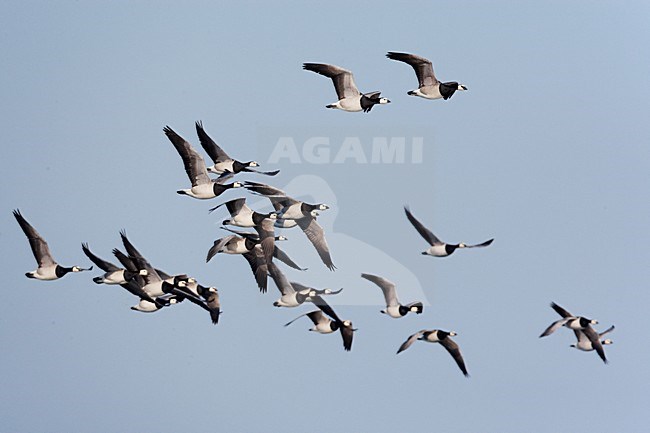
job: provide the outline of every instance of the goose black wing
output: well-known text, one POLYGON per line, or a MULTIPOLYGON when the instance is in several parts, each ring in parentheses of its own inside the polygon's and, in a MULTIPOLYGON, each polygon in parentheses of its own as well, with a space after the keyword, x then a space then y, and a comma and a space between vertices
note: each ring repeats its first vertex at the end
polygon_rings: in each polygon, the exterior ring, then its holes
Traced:
POLYGON ((354 81, 353 73, 350 71, 334 65, 311 63, 304 63, 302 68, 333 79, 332 80, 339 100, 360 95, 360 93, 354 81))
POLYGON ((432 62, 426 58, 412 54, 392 52, 388 52, 386 56, 387 58, 409 64, 414 70, 418 79, 419 87, 436 85, 439 82, 435 76, 433 69, 432 62))
POLYGON ((462 356, 458 345, 448 337, 440 340, 440 344, 446 349, 453 358, 462 372, 467 377, 469 376, 462 356))
POLYGON ((27 237, 33 254, 40 268, 43 267, 54 265, 56 264, 50 252, 48 244, 40 235, 33 226, 30 225, 23 217, 17 208, 12 212, 24 233, 27 237))
POLYGON ((233 159, 205 132, 201 121, 196 121, 195 124, 198 137, 201 145, 206 152, 214 163, 226 161, 233 159))
POLYGON ((96 265, 101 269, 106 272, 111 272, 118 271, 121 269, 115 265, 100 258, 91 252, 89 248, 87 243, 82 243, 82 249, 85 255, 96 265))
POLYGON ((408 207, 405 206, 404 208, 406 215, 408 219, 421 236, 432 246, 436 245, 440 245, 443 243, 428 229, 418 220, 413 216, 408 207))

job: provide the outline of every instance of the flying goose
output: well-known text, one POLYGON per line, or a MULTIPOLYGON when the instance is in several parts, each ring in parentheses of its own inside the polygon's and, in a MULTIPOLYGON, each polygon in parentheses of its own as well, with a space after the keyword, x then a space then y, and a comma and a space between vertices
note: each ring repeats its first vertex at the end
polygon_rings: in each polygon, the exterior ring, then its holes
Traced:
POLYGON ((306 302, 312 302, 316 298, 320 298, 321 295, 334 295, 339 293, 343 290, 334 291, 327 289, 319 290, 294 282, 289 282, 285 274, 271 261, 268 265, 269 273, 282 296, 272 304, 277 307, 284 307, 291 308, 296 307, 306 302))
POLYGON ((311 296, 333 295, 337 295, 343 291, 343 288, 337 290, 333 290, 329 288, 320 289, 316 289, 312 287, 306 286, 300 283, 295 282, 291 282, 292 287, 298 292, 304 293, 308 292, 312 294, 311 296))
POLYGON ((281 296, 278 300, 273 303, 274 306, 279 307, 286 307, 290 308, 298 306, 309 300, 311 295, 316 295, 316 291, 308 290, 298 292, 289 281, 284 273, 272 262, 268 264, 269 272, 276 286, 280 292, 281 296))
POLYGON ((143 312, 155 312, 166 306, 172 305, 183 300, 173 296, 162 296, 153 298, 143 290, 146 283, 133 259, 129 258, 128 256, 115 247, 112 251, 114 255, 127 271, 137 274, 131 280, 119 285, 123 288, 140 299, 139 303, 130 308, 133 310, 143 312))
POLYGON ((139 302, 139 303, 129 308, 132 310, 147 313, 156 312, 165 307, 176 304, 179 300, 174 296, 170 296, 168 297, 159 297, 153 302, 142 299, 139 302))
MULTIPOLYGON (((268 262, 263 252, 258 234, 234 231, 224 227, 221 227, 236 234, 230 235, 223 238, 217 239, 207 253, 206 263, 210 261, 216 254, 221 253, 242 255, 248 262, 261 292, 265 293, 267 288, 268 262)), ((294 269, 303 271, 307 268, 300 268, 286 253, 276 246, 274 246, 273 253, 273 257, 278 259, 294 269)), ((286 240, 285 236, 276 236, 274 240, 286 240)))
POLYGON ((270 176, 274 176, 278 174, 279 170, 267 172, 259 171, 251 169, 250 167, 257 167, 260 165, 255 161, 242 162, 232 159, 205 131, 201 121, 197 121, 195 124, 200 143, 213 162, 212 166, 207 167, 207 171, 213 173, 222 175, 228 173, 235 174, 241 172, 251 172, 270 176))
MULTIPOLYGON (((577 339, 577 343, 570 346, 579 350, 584 351, 593 351, 594 349, 593 345, 590 340, 585 333, 581 330, 574 330, 575 335, 577 339)), ((611 332, 615 329, 615 326, 612 326, 606 330, 598 335, 601 345, 609 345, 614 343, 611 339, 607 339, 601 340, 605 335, 611 332)))
POLYGON ((268 197, 274 206, 277 204, 280 209, 277 213, 277 217, 282 219, 295 220, 301 219, 309 216, 316 217, 320 214, 317 212, 329 209, 329 206, 323 203, 313 204, 309 204, 302 201, 291 198, 283 191, 275 187, 261 183, 248 181, 244 183, 244 188, 259 195, 268 197))
MULTIPOLYGON (((259 242, 252 241, 236 235, 230 235, 223 238, 217 239, 207 253, 206 263, 210 261, 217 253, 236 254, 242 255, 247 260, 255 278, 259 289, 264 294, 267 290, 267 280, 268 270, 266 258, 259 242)), ((274 254, 276 254, 277 247, 274 247, 274 254)))
POLYGON ((348 320, 341 320, 339 317, 327 302, 320 296, 317 294, 310 297, 310 301, 320 309, 324 313, 331 318, 336 326, 337 326, 342 338, 345 351, 350 351, 352 346, 354 332, 358 330, 352 326, 352 322, 348 320))
MULTIPOLYGON (((298 226, 298 224, 296 220, 280 218, 276 218, 274 226, 277 228, 282 228, 287 229, 292 228, 298 226)), ((284 205, 278 202, 271 199, 272 206, 273 206, 276 213, 280 212, 284 209, 284 205)))
POLYGON ((221 315, 220 302, 218 291, 215 287, 206 287, 199 284, 195 281, 188 281, 183 285, 174 284, 176 285, 166 286, 166 290, 175 295, 189 301, 205 310, 210 314, 211 320, 214 325, 218 324, 220 313, 221 315))
MULTIPOLYGON (((353 329, 351 322, 338 319, 332 319, 328 317, 320 309, 300 315, 283 326, 288 326, 303 316, 307 316, 311 320, 314 326, 308 330, 322 334, 330 334, 340 330, 343 338, 345 351, 351 350, 353 333, 357 329, 353 329)), ((330 307, 331 314, 336 315, 330 307)))
POLYGON ((360 93, 354 81, 352 72, 334 65, 313 63, 303 63, 303 69, 314 72, 332 79, 339 100, 332 104, 327 105, 326 108, 334 108, 352 112, 358 112, 360 111, 369 112, 375 104, 387 104, 391 102, 388 99, 380 96, 381 92, 377 91, 363 94, 360 93))
POLYGON ((593 324, 599 324, 597 320, 590 319, 580 316, 574 316, 556 303, 552 302, 551 306, 562 318, 548 326, 539 337, 540 338, 550 335, 558 329, 563 326, 575 331, 581 331, 591 343, 593 348, 598 354, 605 364, 607 360, 601 343, 599 334, 590 326, 593 324))
POLYGON ((452 331, 450 332, 434 329, 436 330, 421 330, 410 336, 408 338, 398 349, 397 354, 398 354, 407 349, 417 340, 433 343, 440 343, 450 354, 454 359, 460 369, 466 377, 469 377, 463 358, 458 345, 450 338, 458 334, 452 331))
POLYGON ((337 268, 332 261, 327 242, 322 227, 317 223, 316 218, 319 210, 324 210, 329 209, 328 205, 322 203, 314 204, 309 204, 287 196, 285 192, 277 188, 264 184, 253 182, 246 182, 244 186, 248 190, 257 194, 267 196, 276 210, 280 209, 277 213, 277 218, 285 221, 290 220, 295 221, 305 234, 316 250, 323 263, 332 271, 337 268))
POLYGON ((435 77, 431 61, 423 57, 412 54, 392 52, 388 52, 386 57, 390 59, 407 63, 413 68, 417 76, 419 84, 418 89, 407 92, 408 95, 418 96, 427 99, 438 99, 442 98, 445 100, 451 98, 456 91, 466 91, 467 87, 457 82, 441 82, 435 77))
POLYGON ((190 282, 194 281, 194 279, 182 275, 171 276, 158 269, 154 268, 151 264, 133 245, 127 237, 126 233, 123 229, 120 233, 121 239, 129 257, 136 265, 138 269, 145 269, 148 273, 142 277, 145 283, 142 290, 154 299, 165 295, 166 285, 183 286, 190 282))
POLYGON ((86 268, 82 268, 78 266, 66 267, 58 265, 51 255, 47 242, 41 237, 34 227, 27 222, 18 209, 15 209, 13 214, 29 241, 32 252, 38 265, 37 269, 33 271, 25 273, 26 277, 45 281, 56 280, 63 277, 68 273, 73 272, 90 271, 94 267, 86 268))
POLYGON ((474 245, 467 245, 463 243, 453 244, 444 243, 439 239, 419 221, 413 216, 408 207, 404 206, 404 210, 408 219, 418 232, 431 246, 425 251, 420 254, 438 257, 445 257, 450 255, 460 248, 473 248, 489 246, 495 239, 490 239, 482 243, 474 245))
MULTIPOLYGON (((113 254, 126 270, 138 274, 130 280, 125 283, 120 285, 131 294, 140 298, 140 302, 130 309, 146 313, 152 313, 157 311, 164 307, 170 306, 182 301, 184 299, 173 295, 168 295, 158 296, 154 299, 146 292, 143 289, 147 284, 140 272, 146 270, 144 269, 139 272, 135 260, 129 257, 117 248, 113 248, 113 254)), ((164 282, 165 290, 169 291, 167 285, 170 283, 164 282)), ((159 275, 164 273, 158 269, 159 275)))
POLYGON ((234 255, 235 254, 244 254, 250 252, 256 243, 252 241, 248 241, 244 238, 236 235, 229 235, 215 240, 213 244, 208 251, 206 259, 206 264, 217 254, 221 253, 234 255))
POLYGON ((593 324, 598 324, 598 321, 579 316, 575 316, 554 302, 549 305, 563 318, 550 324, 539 337, 541 338, 550 335, 563 326, 573 330, 583 330, 593 324))
POLYGON ((285 327, 290 325, 301 317, 306 316, 311 320, 314 326, 308 330, 316 332, 323 334, 327 334, 335 332, 339 329, 339 323, 327 317, 321 309, 302 314, 284 325, 285 327))
POLYGON ((105 272, 102 276, 94 277, 93 280, 96 284, 105 284, 114 285, 125 284, 136 276, 143 276, 147 274, 146 269, 138 270, 130 270, 119 267, 110 262, 103 260, 91 252, 87 243, 82 243, 82 249, 85 255, 96 265, 105 272))
POLYGON ((228 189, 241 187, 243 185, 239 182, 235 182, 228 184, 223 183, 232 175, 221 177, 216 180, 210 179, 203 158, 191 145, 168 126, 166 126, 163 130, 178 152, 182 159, 187 174, 192 184, 190 189, 177 190, 177 194, 186 195, 198 199, 210 199, 219 196, 228 189))
POLYGON ((274 252, 275 235, 274 232, 274 220, 277 219, 277 213, 273 212, 262 214, 251 210, 245 203, 245 198, 239 198, 219 205, 210 209, 210 213, 225 204, 232 217, 228 220, 224 220, 221 224, 228 225, 233 225, 241 227, 253 227, 257 232, 259 236, 259 242, 267 262, 272 260, 274 252))
POLYGON ((257 213, 247 206, 245 198, 238 198, 220 204, 214 207, 209 209, 210 213, 225 205, 232 218, 227 219, 222 222, 223 225, 230 225, 247 228, 248 227, 255 227, 263 218, 277 219, 278 214, 275 212, 264 214, 257 213))
MULTIPOLYGON (((252 245, 260 244, 260 239, 259 234, 234 230, 227 227, 220 227, 224 230, 228 231, 237 235, 244 239, 243 245, 244 251, 240 253, 236 252, 213 250, 218 241, 215 241, 215 243, 208 253, 208 257, 210 257, 219 252, 224 252, 230 254, 244 254, 252 249, 252 245)), ((285 252, 275 245, 273 253, 273 257, 281 261, 292 268, 301 271, 307 270, 307 268, 303 268, 296 264, 285 252)), ((285 236, 279 235, 274 238, 275 241, 284 241, 288 240, 285 236)), ((230 248, 230 242, 226 242, 224 249, 227 250, 230 248)), ((233 243, 238 244, 240 243, 237 239, 233 243)), ((209 261, 209 258, 205 261, 209 261)))
POLYGON ((362 273, 361 277, 370 281, 378 286, 382 290, 386 304, 386 308, 380 312, 394 318, 399 318, 403 317, 410 312, 421 314, 423 310, 423 306, 422 302, 413 302, 406 305, 400 304, 397 298, 397 296, 395 284, 381 277, 375 275, 362 273))

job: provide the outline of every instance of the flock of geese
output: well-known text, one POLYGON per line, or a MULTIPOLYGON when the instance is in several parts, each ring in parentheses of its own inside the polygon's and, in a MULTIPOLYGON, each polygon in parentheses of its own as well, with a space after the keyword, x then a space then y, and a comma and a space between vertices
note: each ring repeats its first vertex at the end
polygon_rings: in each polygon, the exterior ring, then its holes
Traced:
MULTIPOLYGON (((280 265, 303 271, 276 243, 287 240, 277 230, 299 227, 313 246, 324 265, 333 272, 336 268, 331 257, 324 231, 317 220, 320 213, 330 208, 325 203, 306 203, 271 185, 257 182, 233 180, 235 176, 245 173, 273 177, 280 171, 259 171, 257 161, 238 161, 227 154, 206 132, 201 122, 197 120, 195 127, 200 144, 213 163, 208 166, 199 151, 167 125, 162 130, 180 156, 191 186, 176 193, 202 200, 218 197, 230 190, 241 188, 253 195, 267 197, 274 211, 263 213, 249 208, 244 197, 232 199, 209 209, 212 213, 225 208, 230 216, 221 223, 229 234, 214 241, 207 253, 206 263, 220 253, 243 256, 249 265, 258 289, 263 293, 267 292, 269 276, 281 294, 273 306, 291 308, 310 303, 317 308, 293 319, 286 326, 305 316, 314 324, 310 331, 322 334, 340 333, 345 351, 351 350, 355 328, 350 320, 343 320, 325 300, 326 296, 333 296, 344 290, 318 289, 288 280, 280 265), (236 230, 229 226, 253 231, 236 230)), ((139 302, 130 309, 142 312, 154 312, 186 300, 207 311, 213 324, 219 321, 221 307, 218 288, 202 285, 187 274, 169 274, 153 266, 133 245, 123 229, 120 234, 124 251, 114 247, 112 251, 120 266, 94 255, 87 243, 82 243, 82 251, 92 263, 105 273, 92 279, 96 284, 119 285, 136 297, 139 302)), ((312 63, 304 63, 303 68, 331 78, 339 100, 326 107, 355 112, 369 112, 374 105, 390 103, 380 92, 359 93, 351 72, 335 65, 312 63)), ((46 281, 59 279, 68 274, 93 270, 76 265, 69 267, 59 265, 54 259, 45 240, 17 209, 12 213, 28 239, 38 267, 25 275, 29 278, 46 281)), ((603 338, 614 326, 599 334, 592 326, 598 321, 574 315, 553 302, 550 306, 562 317, 550 325, 539 337, 546 337, 562 327, 573 330, 577 341, 572 347, 585 351, 595 351, 603 361, 607 362, 603 346, 611 344, 613 340, 603 338)), ((431 61, 413 54, 389 52, 386 57, 409 64, 415 71, 420 86, 407 94, 428 99, 450 99, 456 91, 468 90, 457 82, 441 82, 435 77, 431 61)), ((360 276, 380 288, 387 307, 380 312, 396 320, 411 313, 420 315, 424 309, 423 303, 417 300, 404 304, 399 302, 395 283, 380 276, 364 273, 360 276)), ((457 332, 438 329, 422 329, 409 336, 397 350, 398 354, 406 350, 417 340, 441 345, 447 350, 465 376, 469 375, 459 347, 453 339, 457 332)), ((422 254, 437 257, 448 257, 459 249, 488 247, 494 239, 473 245, 444 243, 426 227, 405 207, 405 216, 429 246, 422 254)))

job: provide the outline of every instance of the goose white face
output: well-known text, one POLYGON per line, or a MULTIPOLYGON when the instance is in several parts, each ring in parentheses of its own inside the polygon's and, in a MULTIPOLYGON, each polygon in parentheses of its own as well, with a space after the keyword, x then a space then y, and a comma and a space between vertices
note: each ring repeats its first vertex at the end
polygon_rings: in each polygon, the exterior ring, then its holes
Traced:
POLYGON ((452 336, 456 336, 457 334, 456 332, 452 331, 448 333, 450 334, 448 335, 452 336))
POLYGON ((280 235, 277 240, 280 241, 285 241, 289 239, 284 236, 280 235))
POLYGON ((175 298, 173 298, 169 300, 170 305, 171 304, 175 304, 177 303, 177 299, 175 298))
POLYGON ((391 101, 386 98, 383 97, 379 99, 379 103, 382 104, 386 104, 391 103, 389 102, 391 101))
POLYGON ((314 217, 314 218, 319 216, 319 214, 317 210, 312 210, 310 213, 311 216, 314 217))
POLYGON ((197 282, 195 278, 191 277, 187 279, 187 284, 193 284, 197 282))
POLYGON ((138 272, 138 275, 143 276, 147 276, 149 274, 147 270, 145 269, 143 269, 138 272))
POLYGON ((344 326, 349 327, 351 326, 351 322, 348 320, 346 320, 343 322, 344 326))
POLYGON ((590 324, 597 324, 600 323, 596 320, 592 320, 591 319, 590 324))
POLYGON ((458 90, 461 91, 466 91, 467 89, 467 87, 461 84, 458 84, 458 90))
POLYGON ((235 188, 239 188, 243 186, 244 185, 240 182, 236 181, 237 182, 234 182, 232 187, 235 188))
POLYGON ((273 220, 278 219, 278 214, 274 212, 269 214, 268 218, 273 220))
POLYGON ((324 294, 331 294, 332 292, 332 290, 328 288, 327 288, 325 289, 324 290, 324 294))
POLYGON ((613 344, 613 341, 611 339, 607 339, 603 341, 602 342, 603 345, 608 345, 613 344))
POLYGON ((211 287, 207 290, 212 293, 217 293, 217 289, 215 287, 211 287))
POLYGON ((258 167, 259 165, 259 163, 255 161, 253 161, 249 163, 249 167, 258 167))
POLYGON ((180 287, 186 287, 188 283, 189 282, 183 281, 181 281, 177 283, 177 286, 180 287))
POLYGON ((465 248, 466 246, 466 244, 462 243, 461 243, 457 246, 460 248, 465 248))
POLYGON ((81 268, 77 266, 73 266, 72 268, 72 272, 81 272, 81 268))
POLYGON ((319 205, 318 209, 321 210, 325 210, 329 209, 329 206, 325 204, 319 204, 319 205))

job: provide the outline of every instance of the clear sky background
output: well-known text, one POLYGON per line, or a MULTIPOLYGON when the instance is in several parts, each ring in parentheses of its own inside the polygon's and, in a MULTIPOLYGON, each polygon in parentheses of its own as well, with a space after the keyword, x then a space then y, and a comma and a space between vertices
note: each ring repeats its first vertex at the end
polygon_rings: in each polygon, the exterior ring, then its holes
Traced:
POLYGON ((0 304, 0 430, 18 432, 209 432, 413 432, 417 431, 476 432, 640 431, 649 424, 650 350, 647 346, 650 266, 649 189, 650 156, 648 22, 648 2, 406 2, 384 7, 377 2, 237 2, 9 2, 0 5, 0 109, 3 137, 0 230, 4 295, 0 304), (161 131, 166 124, 198 146, 193 123, 202 119, 208 132, 235 157, 283 170, 276 178, 255 178, 334 205, 321 215, 338 272, 327 271, 300 232, 289 232, 285 248, 308 272, 288 272, 293 279, 318 287, 346 287, 336 311, 359 327, 351 354, 343 351, 339 335, 313 335, 305 318, 286 329, 281 325, 309 308, 279 310, 270 304, 279 296, 272 283, 268 295, 259 295, 243 257, 219 256, 205 265, 205 255, 225 214, 208 214, 207 208, 245 193, 232 191, 213 201, 198 201, 174 193, 188 184, 180 159, 161 131), (97 286, 90 280, 97 272, 69 275, 54 283, 29 280, 23 276, 35 266, 27 241, 10 212, 17 207, 47 240, 58 262, 89 265, 79 246, 82 241, 107 260, 122 228, 153 264, 172 273, 185 272, 220 290, 224 313, 219 326, 212 326, 205 312, 185 303, 149 316, 128 310, 137 300, 119 287, 97 286), (312 135, 330 137, 332 153, 340 148, 342 135, 358 137, 365 150, 376 136, 425 137, 421 164, 323 164, 267 162, 279 135, 296 137, 298 143, 312 135), (352 70, 361 91, 381 90, 393 102, 364 114, 328 110, 323 106, 336 100, 330 80, 300 69, 303 62, 333 63, 352 70), (605 366, 595 354, 572 350, 573 334, 564 329, 541 341, 537 336, 557 316, 548 306, 551 301, 600 321, 599 330, 616 325, 605 366), (410 66, 385 59, 386 51, 410 51, 432 59, 439 79, 460 81, 470 89, 446 101, 426 101, 405 95, 417 84, 410 66), (396 320, 380 315, 380 291, 358 276, 362 272, 378 273, 396 282, 405 302, 422 295, 429 304, 422 315, 396 320), (427 246, 403 216, 404 203, 443 240, 473 243, 496 237, 489 249, 462 251, 443 260, 419 255, 427 246), (395 350, 410 333, 435 328, 454 330, 472 378, 464 378, 442 347, 420 343, 396 357, 395 350), (318 180, 295 183, 302 174, 318 180))

